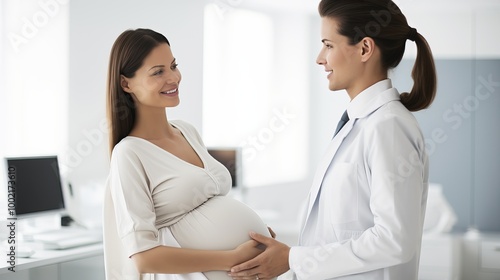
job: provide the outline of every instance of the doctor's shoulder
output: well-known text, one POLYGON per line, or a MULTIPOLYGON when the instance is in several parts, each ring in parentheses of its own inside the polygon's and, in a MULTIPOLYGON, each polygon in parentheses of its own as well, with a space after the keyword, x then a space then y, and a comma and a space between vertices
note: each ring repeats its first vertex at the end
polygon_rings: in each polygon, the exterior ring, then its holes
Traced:
POLYGON ((366 126, 366 133, 370 134, 374 137, 384 135, 384 137, 405 136, 410 139, 416 139, 423 140, 423 136, 418 122, 414 115, 399 101, 390 102, 381 107, 370 116, 366 126))

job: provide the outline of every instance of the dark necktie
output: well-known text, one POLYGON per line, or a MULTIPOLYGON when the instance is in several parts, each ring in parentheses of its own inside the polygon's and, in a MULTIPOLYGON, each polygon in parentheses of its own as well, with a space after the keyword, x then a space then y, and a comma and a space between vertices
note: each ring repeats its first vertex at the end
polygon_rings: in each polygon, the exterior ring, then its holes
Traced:
POLYGON ((334 138, 335 136, 349 120, 348 114, 347 113, 347 109, 343 114, 339 122, 338 123, 336 130, 334 134, 334 138))

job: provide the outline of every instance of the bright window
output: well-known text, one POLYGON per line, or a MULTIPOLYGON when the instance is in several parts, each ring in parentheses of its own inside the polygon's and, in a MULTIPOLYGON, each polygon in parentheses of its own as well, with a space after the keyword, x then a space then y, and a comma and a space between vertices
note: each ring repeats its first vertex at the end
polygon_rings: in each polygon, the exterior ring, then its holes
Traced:
POLYGON ((307 44, 301 34, 307 34, 304 27, 297 23, 294 16, 279 15, 234 8, 222 10, 215 4, 208 4, 205 10, 203 112, 203 139, 208 146, 241 146, 243 153, 243 185, 251 187, 300 180, 307 176, 308 166, 308 133, 307 129, 308 115, 308 103, 307 54, 307 44), (296 32, 280 32, 291 29, 296 32))
POLYGON ((66 143, 67 125, 67 99, 69 59, 68 55, 69 43, 69 9, 67 1, 7 0, 2 0, 0 21, 1 45, 0 49, 2 78, 0 92, 1 105, 0 116, 0 127, 2 134, 0 145, 0 156, 59 154, 66 143))

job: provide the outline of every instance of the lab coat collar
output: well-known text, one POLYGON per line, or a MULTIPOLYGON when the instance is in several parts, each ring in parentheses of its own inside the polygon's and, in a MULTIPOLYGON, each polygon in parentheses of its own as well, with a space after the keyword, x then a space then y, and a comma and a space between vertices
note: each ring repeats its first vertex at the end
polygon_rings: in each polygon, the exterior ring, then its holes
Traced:
POLYGON ((349 104, 347 110, 348 115, 350 119, 358 119, 366 117, 379 108, 383 105, 391 101, 400 100, 400 94, 396 89, 392 87, 392 83, 390 79, 386 79, 380 81, 376 83, 364 90, 355 97, 349 104))

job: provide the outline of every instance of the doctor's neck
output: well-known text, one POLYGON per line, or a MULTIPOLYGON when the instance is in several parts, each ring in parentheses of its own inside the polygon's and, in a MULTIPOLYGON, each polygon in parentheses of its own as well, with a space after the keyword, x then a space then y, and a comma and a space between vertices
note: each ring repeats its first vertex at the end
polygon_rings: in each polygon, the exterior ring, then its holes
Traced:
POLYGON ((383 74, 381 73, 377 75, 368 75, 365 77, 361 77, 358 79, 356 81, 351 87, 345 89, 349 96, 351 101, 360 93, 368 88, 373 85, 379 82, 388 78, 388 77, 387 73, 383 74))

